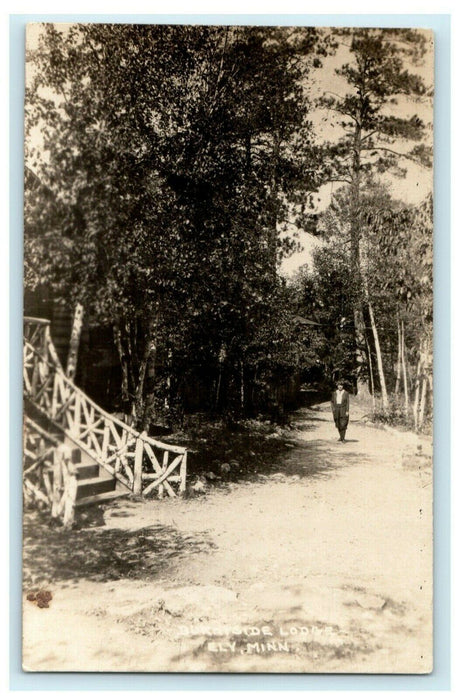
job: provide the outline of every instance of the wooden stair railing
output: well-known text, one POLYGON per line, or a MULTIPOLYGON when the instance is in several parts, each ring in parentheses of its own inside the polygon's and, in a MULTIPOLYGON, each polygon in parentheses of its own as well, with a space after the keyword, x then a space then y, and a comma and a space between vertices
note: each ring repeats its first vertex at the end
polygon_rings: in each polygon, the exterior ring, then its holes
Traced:
POLYGON ((51 508, 53 500, 53 485, 52 476, 54 461, 54 451, 58 446, 58 440, 26 415, 24 419, 23 444, 23 458, 24 462, 23 477, 23 485, 24 505, 35 503, 46 508, 51 508))
MULTIPOLYGON (((94 402, 65 375, 51 339, 49 320, 24 317, 24 397, 37 409, 49 418, 50 422, 58 427, 77 445, 100 465, 135 494, 146 496, 156 491, 161 499, 165 493, 172 497, 184 492, 186 486, 187 448, 172 445, 152 439, 145 433, 140 433, 105 411, 94 402)), ((24 427, 27 433, 27 420, 24 427)))
POLYGON ((24 448, 23 493, 24 507, 48 511, 53 519, 62 521, 63 526, 70 526, 74 523, 75 509, 80 507, 103 502, 122 496, 130 492, 126 488, 82 450, 59 428, 53 427, 47 417, 27 402, 26 408, 39 422, 34 421, 28 414, 24 418, 24 448))

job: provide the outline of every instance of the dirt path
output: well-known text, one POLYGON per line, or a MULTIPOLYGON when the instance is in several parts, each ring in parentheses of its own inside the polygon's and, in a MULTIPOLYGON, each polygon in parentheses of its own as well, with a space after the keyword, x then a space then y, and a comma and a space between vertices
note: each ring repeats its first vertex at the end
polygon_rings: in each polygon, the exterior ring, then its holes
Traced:
POLYGON ((279 462, 254 482, 233 484, 227 489, 213 489, 193 500, 132 502, 122 500, 104 509, 99 521, 69 534, 50 531, 35 520, 25 526, 25 571, 29 582, 48 587, 54 594, 49 609, 24 601, 24 666, 36 670, 162 671, 377 672, 422 673, 431 670, 431 474, 429 441, 412 435, 383 430, 353 421, 350 425, 346 444, 339 443, 326 406, 316 410, 303 409, 297 416, 297 429, 279 462))

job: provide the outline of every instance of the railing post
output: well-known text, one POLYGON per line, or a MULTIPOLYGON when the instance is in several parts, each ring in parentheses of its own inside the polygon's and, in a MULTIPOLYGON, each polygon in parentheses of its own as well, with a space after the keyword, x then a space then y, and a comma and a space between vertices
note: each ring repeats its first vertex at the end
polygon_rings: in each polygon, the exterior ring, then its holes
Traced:
POLYGON ((53 388, 51 404, 51 411, 50 411, 52 419, 56 416, 58 405, 57 407, 58 395, 58 388, 59 378, 58 374, 54 371, 53 382, 53 388))
POLYGON ((108 422, 106 418, 105 417, 104 422, 103 442, 102 445, 102 458, 105 462, 108 456, 108 449, 110 437, 110 427, 108 422))
POLYGON ((76 496, 77 496, 77 480, 74 466, 71 461, 71 449, 62 443, 54 452, 53 483, 52 508, 51 515, 54 518, 62 518, 63 525, 67 527, 71 526, 74 520, 76 496))
POLYGON ((62 481, 62 475, 61 462, 60 457, 56 449, 54 453, 53 474, 53 490, 52 499, 51 518, 58 518, 60 510, 60 506, 63 486, 62 481))
POLYGON ((180 485, 179 490, 181 494, 184 494, 186 489, 186 483, 187 461, 187 452, 185 452, 182 459, 180 467, 180 485))
POLYGON ((81 397, 78 391, 77 393, 76 391, 75 398, 74 422, 72 428, 72 432, 74 436, 78 437, 80 433, 81 419, 81 397))
POLYGON ((38 370, 38 359, 35 354, 32 359, 32 363, 31 384, 31 395, 34 400, 37 392, 38 370))
POLYGON ((64 527, 70 527, 73 523, 75 515, 75 506, 77 495, 77 489, 78 487, 75 469, 70 460, 66 460, 64 467, 64 502, 63 523, 64 527))
POLYGON ((136 440, 135 453, 135 457, 133 477, 133 493, 138 496, 142 494, 142 479, 143 445, 142 433, 136 440))
POLYGON ((53 344, 50 331, 49 325, 47 325, 45 329, 45 335, 44 335, 46 351, 46 357, 49 357, 53 364, 60 369, 62 369, 61 363, 58 356, 53 344))
MULTIPOLYGON (((162 473, 165 473, 168 467, 169 453, 166 449, 163 455, 162 469, 162 473)), ((162 499, 164 495, 164 486, 163 481, 160 485, 159 483, 158 492, 158 496, 161 500, 162 499)))
POLYGON ((42 332, 42 347, 41 351, 45 360, 48 361, 49 353, 49 349, 51 337, 50 332, 50 328, 49 323, 43 327, 42 332))

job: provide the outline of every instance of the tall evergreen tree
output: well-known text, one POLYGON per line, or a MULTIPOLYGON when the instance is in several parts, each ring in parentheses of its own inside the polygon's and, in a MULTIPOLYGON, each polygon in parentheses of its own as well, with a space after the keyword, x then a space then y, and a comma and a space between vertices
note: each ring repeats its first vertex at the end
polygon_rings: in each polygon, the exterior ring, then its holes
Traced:
MULTIPOLYGON (((318 101, 321 106, 338 114, 339 139, 330 144, 327 177, 347 184, 349 218, 347 236, 349 241, 350 269, 358 284, 362 287, 360 214, 364 180, 368 175, 391 171, 400 175, 405 160, 413 160, 423 166, 429 166, 431 160, 430 151, 422 140, 426 135, 425 125, 416 113, 406 117, 394 116, 391 111, 409 98, 415 101, 431 98, 431 88, 425 85, 415 67, 425 52, 428 39, 425 33, 409 30, 373 29, 334 30, 336 34, 348 48, 350 60, 335 71, 343 89, 341 94, 328 93, 318 101), (416 144, 410 149, 411 142, 416 144)), ((365 350, 362 304, 358 299, 355 311, 358 353, 362 364, 365 350)))

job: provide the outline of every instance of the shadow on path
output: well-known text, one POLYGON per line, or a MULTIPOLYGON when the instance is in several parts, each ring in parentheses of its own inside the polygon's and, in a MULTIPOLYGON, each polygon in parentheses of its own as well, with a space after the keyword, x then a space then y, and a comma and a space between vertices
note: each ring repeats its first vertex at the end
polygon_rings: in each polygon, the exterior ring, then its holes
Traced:
POLYGON ((372 460, 364 454, 347 448, 347 443, 357 443, 357 440, 347 440, 345 444, 333 440, 333 442, 322 440, 311 440, 301 446, 295 448, 283 456, 276 468, 277 472, 291 476, 295 475, 308 478, 330 478, 332 473, 356 464, 368 465, 372 464, 372 460))
POLYGON ((81 579, 103 582, 122 579, 134 579, 151 580, 156 578, 176 559, 182 556, 211 551, 215 546, 205 532, 194 532, 186 535, 169 526, 160 524, 141 529, 128 531, 117 528, 93 528, 67 531, 50 525, 43 516, 37 513, 26 513, 24 519, 24 548, 23 552, 24 585, 29 586, 39 580, 76 582, 81 579))
MULTIPOLYGON (((82 578, 100 582, 123 579, 151 580, 160 576, 178 558, 212 551, 216 547, 207 531, 196 531, 186 534, 169 525, 158 524, 138 529, 127 529, 121 521, 119 527, 105 527, 104 510, 97 507, 86 509, 79 514, 80 527, 69 531, 53 526, 43 514, 26 512, 24 516, 24 583, 29 586, 39 580, 76 582, 82 578)), ((295 429, 291 433, 254 435, 247 442, 244 435, 226 435, 227 441, 222 444, 217 442, 222 433, 217 430, 214 439, 207 439, 194 454, 196 473, 206 473, 205 469, 213 468, 218 449, 225 449, 224 456, 219 459, 229 461, 231 457, 238 460, 238 468, 234 468, 228 479, 208 481, 208 495, 215 488, 228 489, 230 499, 232 484, 257 483, 311 479, 329 479, 340 470, 359 464, 365 466, 373 464, 376 460, 351 446, 360 441, 349 438, 344 445, 336 441, 332 425, 330 436, 312 439, 317 429, 312 420, 326 421, 325 417, 312 417, 311 411, 297 414, 295 429), (205 457, 204 464, 199 458, 205 457), (311 432, 311 437, 304 438, 311 432)), ((137 511, 137 503, 123 499, 111 505, 111 518, 127 519, 137 511)))
POLYGON ((193 483, 196 478, 204 480, 211 489, 231 489, 231 485, 237 483, 259 482, 274 478, 287 477, 330 478, 331 472, 359 463, 365 465, 372 464, 372 459, 364 452, 360 451, 360 441, 352 437, 346 439, 345 444, 340 443, 329 410, 323 407, 303 408, 290 415, 292 419, 288 428, 272 426, 267 428, 265 432, 210 430, 194 443, 190 456, 188 473, 189 483, 193 483), (222 478, 220 468, 225 462, 230 463, 231 469, 222 478))

